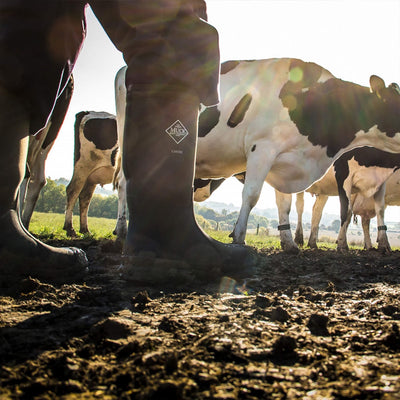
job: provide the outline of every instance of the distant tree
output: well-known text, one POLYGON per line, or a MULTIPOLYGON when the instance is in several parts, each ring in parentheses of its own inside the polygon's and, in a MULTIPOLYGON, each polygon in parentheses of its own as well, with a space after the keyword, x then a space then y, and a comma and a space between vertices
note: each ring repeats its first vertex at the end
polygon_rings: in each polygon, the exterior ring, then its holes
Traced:
POLYGON ((36 205, 35 210, 41 212, 45 212, 64 213, 65 209, 66 200, 65 185, 57 185, 55 181, 48 179, 46 184, 42 190, 40 194, 36 205))
POLYGON ((210 220, 219 221, 220 220, 222 216, 215 211, 215 210, 204 207, 200 207, 196 210, 198 214, 203 216, 206 219, 210 220))
POLYGON ((332 220, 331 226, 328 227, 328 230, 332 230, 336 232, 337 233, 339 232, 341 224, 340 220, 334 220, 333 222, 332 220))
POLYGON ((88 216, 115 219, 117 218, 118 202, 118 195, 104 196, 95 194, 92 199, 89 207, 88 216))
POLYGON ((274 219, 275 220, 271 220, 270 223, 271 227, 275 229, 277 229, 277 228, 279 224, 279 223, 278 221, 274 219))
POLYGON ((211 221, 204 218, 202 215, 198 214, 197 213, 196 218, 197 222, 199 226, 203 229, 215 229, 216 225, 215 221, 211 221))

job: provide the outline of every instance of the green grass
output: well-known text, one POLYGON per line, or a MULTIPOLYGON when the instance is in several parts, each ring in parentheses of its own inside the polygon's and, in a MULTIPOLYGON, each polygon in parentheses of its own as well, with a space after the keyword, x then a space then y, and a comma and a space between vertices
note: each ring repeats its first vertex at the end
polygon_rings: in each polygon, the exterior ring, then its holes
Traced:
MULTIPOLYGON (((44 240, 47 239, 56 239, 61 240, 68 239, 66 233, 63 229, 65 214, 33 212, 29 230, 35 235, 44 240)), ((91 233, 89 236, 95 239, 105 238, 110 239, 115 237, 112 233, 115 227, 116 220, 104 218, 89 217, 88 222, 91 233)), ((73 216, 73 225, 77 234, 78 238, 84 238, 88 236, 87 234, 79 234, 79 216, 73 216)))
MULTIPOLYGON (((64 240, 68 239, 66 233, 63 229, 64 221, 64 214, 34 212, 30 224, 30 231, 39 238, 43 240, 53 239, 58 240, 64 240)), ((73 225, 77 233, 77 237, 82 239, 89 238, 100 239, 104 238, 109 239, 114 239, 117 237, 112 233, 115 227, 116 220, 104 218, 89 217, 88 223, 91 234, 79 234, 79 216, 73 216, 73 225)), ((254 247, 258 249, 267 248, 272 248, 281 249, 279 236, 268 236, 264 234, 257 235, 249 233, 246 236, 246 244, 254 247)), ((207 234, 213 238, 224 243, 231 243, 232 239, 229 236, 230 232, 226 231, 222 231, 206 230, 207 234)), ((331 239, 323 237, 318 244, 320 249, 336 249, 335 241, 331 239)), ((349 243, 350 249, 362 249, 361 243, 349 243)))
MULTIPOLYGON (((270 248, 281 248, 280 241, 279 237, 275 236, 257 235, 248 233, 245 240, 247 245, 255 247, 259 249, 267 247, 270 248)), ((227 231, 222 231, 206 230, 207 234, 208 234, 213 238, 221 242, 226 243, 232 243, 232 238, 228 236, 232 233, 227 231)))

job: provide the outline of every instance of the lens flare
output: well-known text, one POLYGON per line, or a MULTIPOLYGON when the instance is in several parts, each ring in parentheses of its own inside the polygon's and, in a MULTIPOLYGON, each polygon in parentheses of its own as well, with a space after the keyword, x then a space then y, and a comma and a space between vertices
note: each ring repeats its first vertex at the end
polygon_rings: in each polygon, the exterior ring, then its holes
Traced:
POLYGON ((299 67, 295 67, 289 71, 289 78, 292 82, 296 83, 301 81, 303 78, 303 70, 299 67))

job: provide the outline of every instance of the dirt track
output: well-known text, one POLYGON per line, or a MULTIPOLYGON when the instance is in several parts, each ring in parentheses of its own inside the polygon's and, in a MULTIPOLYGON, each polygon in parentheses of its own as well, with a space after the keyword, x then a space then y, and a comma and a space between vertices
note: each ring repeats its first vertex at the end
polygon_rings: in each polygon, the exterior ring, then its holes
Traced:
POLYGON ((91 271, 84 282, 58 286, 32 279, 23 280, 13 287, 0 289, 0 399, 285 399, 400 399, 400 251, 384 257, 376 252, 351 252, 345 255, 330 251, 303 250, 299 256, 290 256, 275 250, 265 250, 256 275, 242 282, 236 282, 229 278, 208 285, 164 288, 139 287, 122 280, 118 273, 118 257, 112 243, 85 243, 92 264, 91 271))

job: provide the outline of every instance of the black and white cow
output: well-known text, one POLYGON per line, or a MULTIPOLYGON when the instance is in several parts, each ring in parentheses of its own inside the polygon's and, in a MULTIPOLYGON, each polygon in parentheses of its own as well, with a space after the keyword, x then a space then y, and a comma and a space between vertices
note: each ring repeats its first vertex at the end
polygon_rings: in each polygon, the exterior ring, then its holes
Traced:
MULTIPOLYGON (((341 227, 338 237, 338 249, 343 250, 348 249, 346 237, 347 230, 353 211, 354 194, 366 198, 371 199, 375 215, 377 215, 378 231, 378 249, 382 251, 390 251, 390 246, 386 232, 386 226, 384 222, 384 211, 386 206, 385 195, 387 188, 387 182, 400 166, 400 154, 389 153, 370 147, 364 147, 351 150, 338 159, 321 180, 317 181, 306 191, 317 196, 316 197, 312 213, 311 229, 308 246, 312 248, 317 248, 318 229, 324 207, 329 196, 339 196, 341 207, 341 227)), ((299 219, 296 231, 296 237, 300 237, 302 207, 297 207, 299 219)), ((370 249, 372 245, 369 237, 364 239, 366 249, 370 249)), ((296 201, 304 204, 299 193, 296 201)))
MULTIPOLYGON (((250 61, 233 61, 223 64, 221 70, 221 102, 218 106, 204 110, 199 119, 199 135, 196 165, 196 178, 226 178, 246 170, 246 177, 242 195, 243 203, 232 235, 234 243, 244 243, 249 213, 258 200, 264 180, 284 195, 303 191, 323 176, 336 159, 355 147, 372 146, 388 152, 400 152, 400 95, 396 84, 386 87, 382 79, 373 75, 370 79, 371 89, 335 78, 330 72, 316 64, 288 58, 250 61)), ((281 237, 288 237, 282 243, 292 243, 288 214, 290 210, 283 202, 278 201, 281 237)))
POLYGON ((20 187, 20 210, 22 223, 28 230, 31 218, 41 190, 46 183, 45 168, 45 162, 63 123, 73 94, 73 79, 72 75, 64 90, 57 100, 53 111, 51 117, 46 125, 37 135, 29 137, 29 142, 25 177, 20 187))
MULTIPOLYGON (((64 228, 69 236, 75 236, 76 234, 72 224, 73 208, 79 197, 80 217, 80 233, 89 233, 87 214, 90 202, 97 184, 102 185, 112 183, 114 176, 119 155, 119 151, 116 120, 115 116, 106 112, 87 111, 76 114, 75 127, 74 169, 72 178, 66 189, 67 199, 64 228)), ((118 207, 118 218, 115 232, 118 238, 123 239, 126 235, 126 222, 125 203, 122 208, 118 207)))

